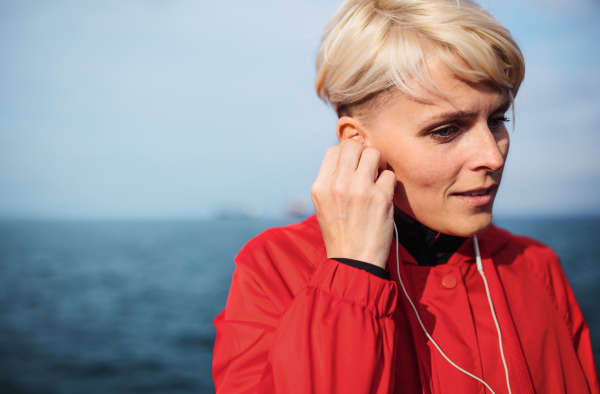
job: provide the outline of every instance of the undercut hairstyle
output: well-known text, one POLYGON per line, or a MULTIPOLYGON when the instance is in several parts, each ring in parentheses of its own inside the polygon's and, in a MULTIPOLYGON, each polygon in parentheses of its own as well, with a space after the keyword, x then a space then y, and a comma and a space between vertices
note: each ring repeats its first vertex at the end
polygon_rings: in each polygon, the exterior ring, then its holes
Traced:
POLYGON ((435 84, 429 75, 428 62, 436 58, 455 76, 467 81, 489 83, 512 104, 524 77, 525 69, 523 55, 509 32, 481 6, 469 0, 345 0, 325 28, 317 60, 316 92, 321 99, 331 104, 340 117, 346 115, 358 117, 379 105, 398 91, 420 100, 428 101, 416 88, 420 87, 431 93, 444 94, 435 84))

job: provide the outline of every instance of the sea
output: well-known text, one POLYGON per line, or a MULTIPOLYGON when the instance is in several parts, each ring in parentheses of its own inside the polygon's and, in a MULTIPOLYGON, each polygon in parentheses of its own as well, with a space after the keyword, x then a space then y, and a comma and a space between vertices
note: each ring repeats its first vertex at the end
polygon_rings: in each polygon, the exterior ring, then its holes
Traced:
MULTIPOLYGON (((211 374, 211 363, 215 332, 212 320, 224 308, 234 266, 233 257, 248 240, 268 228, 288 224, 290 220, 223 219, 199 221, 78 222, 56 221, 0 221, 0 394, 211 393, 215 392, 211 374)), ((496 224, 518 234, 528 235, 550 245, 560 256, 566 273, 590 327, 596 361, 600 360, 600 218, 539 219, 497 219, 496 224)))

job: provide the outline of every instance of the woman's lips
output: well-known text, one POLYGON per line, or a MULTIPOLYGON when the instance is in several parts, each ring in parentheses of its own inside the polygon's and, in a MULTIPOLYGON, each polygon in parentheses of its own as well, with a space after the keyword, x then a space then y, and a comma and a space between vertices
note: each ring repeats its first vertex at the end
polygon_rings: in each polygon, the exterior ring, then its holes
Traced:
POLYGON ((493 199, 493 192, 495 189, 495 187, 490 187, 492 188, 475 190, 461 193, 451 194, 455 197, 461 201, 472 206, 483 206, 487 205, 491 203, 493 199))

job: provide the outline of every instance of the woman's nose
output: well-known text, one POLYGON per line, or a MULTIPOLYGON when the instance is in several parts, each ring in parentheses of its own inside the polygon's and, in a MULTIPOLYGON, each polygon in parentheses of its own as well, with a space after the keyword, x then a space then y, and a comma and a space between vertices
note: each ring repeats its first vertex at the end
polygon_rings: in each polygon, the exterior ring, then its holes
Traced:
POLYGON ((492 132, 489 127, 486 125, 478 128, 474 134, 474 142, 473 146, 471 168, 474 170, 484 170, 492 172, 500 170, 504 165, 508 149, 508 135, 506 130, 492 132))

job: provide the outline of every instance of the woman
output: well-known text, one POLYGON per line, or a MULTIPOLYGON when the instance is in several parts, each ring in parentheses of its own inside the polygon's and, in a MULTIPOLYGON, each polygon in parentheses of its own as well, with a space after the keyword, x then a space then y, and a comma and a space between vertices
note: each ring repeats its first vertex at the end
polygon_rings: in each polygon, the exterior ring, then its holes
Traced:
POLYGON ((296 225, 272 229, 251 240, 239 253, 226 309, 215 319, 217 333, 212 371, 218 393, 600 393, 588 329, 555 254, 548 247, 528 238, 515 236, 491 224, 493 204, 510 146, 505 117, 524 77, 524 60, 510 33, 477 4, 464 0, 345 0, 325 30, 317 64, 317 93, 338 111, 337 135, 342 144, 328 149, 311 193, 317 214, 296 225))

